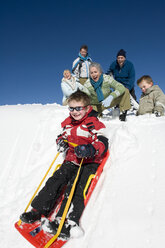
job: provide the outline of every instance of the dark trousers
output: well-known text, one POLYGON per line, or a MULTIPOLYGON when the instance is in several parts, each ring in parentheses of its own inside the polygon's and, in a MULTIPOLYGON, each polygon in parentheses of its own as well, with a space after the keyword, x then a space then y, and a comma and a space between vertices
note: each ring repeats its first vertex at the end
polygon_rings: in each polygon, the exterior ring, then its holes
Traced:
MULTIPOLYGON (((59 217, 63 216, 62 215, 71 189, 79 167, 74 164, 70 162, 64 162, 58 170, 54 173, 52 177, 50 177, 43 188, 39 193, 34 199, 32 202, 31 206, 42 214, 46 216, 50 215, 49 214, 53 209, 57 200, 61 193, 65 185, 67 185, 64 195, 64 199, 57 215, 59 217)), ((72 200, 71 207, 68 218, 74 221, 78 224, 79 224, 79 220, 83 211, 84 207, 84 201, 83 192, 86 185, 88 179, 91 174, 95 174, 97 170, 99 164, 93 163, 89 164, 83 164, 81 169, 80 174, 75 190, 72 200)))

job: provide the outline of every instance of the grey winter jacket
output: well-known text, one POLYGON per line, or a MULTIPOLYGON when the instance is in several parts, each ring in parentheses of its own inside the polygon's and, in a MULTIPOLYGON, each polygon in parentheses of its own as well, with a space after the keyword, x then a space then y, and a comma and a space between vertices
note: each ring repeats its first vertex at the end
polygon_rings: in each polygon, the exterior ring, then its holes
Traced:
POLYGON ((145 93, 142 93, 139 103, 139 108, 137 112, 137 115, 142 115, 148 113, 160 112, 161 115, 164 115, 165 105, 165 95, 161 89, 160 89, 158 85, 154 85, 147 89, 145 93))

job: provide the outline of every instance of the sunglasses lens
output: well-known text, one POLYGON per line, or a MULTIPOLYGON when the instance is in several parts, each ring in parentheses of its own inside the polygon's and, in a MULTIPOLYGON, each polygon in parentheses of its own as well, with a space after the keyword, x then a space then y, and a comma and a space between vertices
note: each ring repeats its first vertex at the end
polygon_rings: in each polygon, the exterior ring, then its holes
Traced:
POLYGON ((69 107, 69 111, 72 112, 74 111, 74 108, 73 107, 69 107))
POLYGON ((75 107, 76 112, 77 111, 80 111, 84 108, 82 107, 75 107))
POLYGON ((74 109, 71 107, 68 108, 71 113, 74 109))
POLYGON ((80 111, 84 109, 84 107, 80 107, 82 106, 78 107, 69 107, 69 111, 72 112, 75 110, 78 111, 80 111))

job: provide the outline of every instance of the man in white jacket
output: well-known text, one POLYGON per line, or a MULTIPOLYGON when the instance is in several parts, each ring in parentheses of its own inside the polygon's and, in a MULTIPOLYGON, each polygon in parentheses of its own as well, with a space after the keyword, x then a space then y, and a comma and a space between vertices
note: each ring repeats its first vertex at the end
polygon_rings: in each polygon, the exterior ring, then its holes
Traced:
POLYGON ((80 51, 77 59, 75 60, 74 60, 72 68, 72 73, 75 74, 75 75, 79 80, 82 85, 86 82, 85 81, 89 78, 89 66, 92 61, 92 60, 88 55, 88 49, 87 45, 83 45, 80 47, 80 51))

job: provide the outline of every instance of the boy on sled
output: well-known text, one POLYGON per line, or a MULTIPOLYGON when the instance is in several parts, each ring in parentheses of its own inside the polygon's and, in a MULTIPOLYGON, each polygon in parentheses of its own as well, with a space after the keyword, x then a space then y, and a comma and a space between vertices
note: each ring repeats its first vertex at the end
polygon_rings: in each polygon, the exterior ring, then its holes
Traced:
POLYGON ((67 185, 64 194, 64 199, 60 208, 54 220, 50 222, 45 223, 47 231, 52 234, 56 234, 67 200, 82 159, 83 157, 83 163, 81 168, 79 177, 68 213, 64 224, 62 228, 60 236, 66 239, 70 237, 72 228, 79 227, 79 220, 84 209, 84 199, 83 192, 90 175, 96 173, 98 167, 102 161, 104 156, 108 149, 108 139, 104 136, 105 126, 97 117, 97 112, 94 111, 90 105, 90 99, 86 94, 80 91, 77 91, 70 96, 68 100, 70 115, 61 124, 63 129, 62 133, 56 138, 58 152, 65 152, 65 158, 63 163, 59 169, 48 179, 45 185, 31 203, 32 209, 31 211, 23 213, 20 217, 21 220, 26 223, 32 223, 41 219, 42 216, 48 217, 54 208, 56 202, 65 186, 67 185), (78 144, 74 148, 73 144, 78 144))

